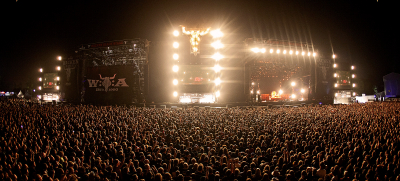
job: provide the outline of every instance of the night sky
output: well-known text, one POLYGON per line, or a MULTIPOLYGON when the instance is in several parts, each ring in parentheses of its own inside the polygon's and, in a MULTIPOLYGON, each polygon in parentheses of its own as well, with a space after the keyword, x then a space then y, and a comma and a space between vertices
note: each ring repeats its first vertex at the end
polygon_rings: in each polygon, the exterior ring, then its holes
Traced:
POLYGON ((56 61, 57 55, 70 53, 83 44, 124 39, 143 38, 153 42, 165 40, 177 25, 185 25, 189 27, 205 27, 220 28, 225 34, 227 39, 232 38, 231 42, 239 44, 243 42, 244 38, 272 38, 313 43, 320 55, 330 57, 333 51, 339 59, 345 59, 350 61, 358 67, 358 77, 365 81, 365 93, 372 93, 372 86, 377 85, 381 92, 383 88, 382 76, 392 72, 400 73, 398 53, 399 28, 396 28, 398 20, 398 14, 394 4, 388 4, 384 1, 324 1, 288 1, 284 0, 266 1, 236 1, 232 0, 222 1, 194 1, 190 0, 182 1, 165 0, 161 1, 150 1, 146 0, 124 1, 87 0, 73 1, 48 1, 20 0, 10 1, 2 5, 2 33, 0 55, 0 89, 8 89, 20 86, 24 87, 27 83, 36 81, 38 68, 56 61))

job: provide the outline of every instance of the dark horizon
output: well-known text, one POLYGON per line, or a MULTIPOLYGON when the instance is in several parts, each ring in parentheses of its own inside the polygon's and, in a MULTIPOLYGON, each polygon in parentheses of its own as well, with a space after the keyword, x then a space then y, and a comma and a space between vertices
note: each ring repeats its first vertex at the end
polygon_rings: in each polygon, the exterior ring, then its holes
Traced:
POLYGON ((392 72, 400 72, 396 62, 396 42, 398 35, 391 21, 395 19, 394 6, 375 1, 355 2, 340 1, 330 2, 315 2, 309 1, 295 2, 285 1, 273 2, 243 1, 206 1, 202 2, 194 1, 162 1, 124 2, 102 1, 78 1, 36 2, 20 0, 6 5, 9 13, 3 12, 3 17, 8 17, 5 21, 5 36, 1 47, 0 90, 10 86, 24 86, 29 81, 36 83, 37 68, 55 61, 58 55, 68 55, 83 44, 137 38, 146 39, 153 42, 166 41, 173 27, 184 25, 188 27, 207 27, 220 28, 232 44, 241 44, 245 38, 269 38, 312 43, 319 50, 319 54, 328 57, 333 53, 338 56, 338 60, 343 59, 353 62, 360 71, 358 77, 366 82, 365 93, 371 93, 374 85, 378 86, 379 91, 383 91, 383 76, 392 72))

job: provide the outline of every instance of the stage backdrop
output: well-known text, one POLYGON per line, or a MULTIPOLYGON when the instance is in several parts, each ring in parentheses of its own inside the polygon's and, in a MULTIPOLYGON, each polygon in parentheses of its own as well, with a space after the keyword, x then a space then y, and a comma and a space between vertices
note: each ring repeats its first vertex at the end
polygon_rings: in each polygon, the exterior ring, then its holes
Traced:
POLYGON ((84 81, 85 91, 85 102, 89 103, 102 104, 127 104, 132 102, 133 94, 134 82, 135 84, 133 71, 136 69, 132 66, 100 66, 98 67, 88 67, 87 69, 86 80, 84 81))

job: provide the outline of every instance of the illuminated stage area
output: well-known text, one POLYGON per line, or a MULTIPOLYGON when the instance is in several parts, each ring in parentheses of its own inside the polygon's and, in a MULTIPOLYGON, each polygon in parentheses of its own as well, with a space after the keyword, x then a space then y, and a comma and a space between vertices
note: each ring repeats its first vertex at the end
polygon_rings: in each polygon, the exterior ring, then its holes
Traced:
POLYGON ((189 29, 182 26, 181 31, 175 30, 173 33, 173 37, 171 61, 173 62, 172 70, 173 72, 173 78, 172 82, 173 86, 173 96, 177 98, 176 101, 180 103, 216 103, 220 94, 221 78, 220 73, 222 68, 219 64, 219 61, 225 57, 219 53, 219 50, 225 46, 220 42, 223 34, 219 29, 215 30, 211 30, 211 28, 205 28, 189 29))
POLYGON ((251 102, 280 101, 303 101, 308 100, 309 95, 314 93, 315 85, 315 75, 316 67, 315 67, 318 56, 312 44, 265 39, 260 39, 254 40, 250 38, 245 40, 245 45, 247 52, 244 58, 245 76, 245 86, 246 94, 251 102))

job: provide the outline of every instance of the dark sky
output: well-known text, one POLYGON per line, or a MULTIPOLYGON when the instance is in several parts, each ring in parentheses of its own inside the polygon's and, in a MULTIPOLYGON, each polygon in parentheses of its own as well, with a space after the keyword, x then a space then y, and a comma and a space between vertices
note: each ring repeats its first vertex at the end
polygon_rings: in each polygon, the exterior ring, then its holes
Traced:
POLYGON ((352 61, 359 69, 358 77, 372 85, 383 85, 382 76, 392 72, 400 73, 397 54, 398 50, 399 28, 395 28, 398 21, 398 14, 394 4, 388 4, 384 1, 343 1, 339 0, 331 1, 297 1, 277 0, 272 1, 260 0, 256 1, 250 0, 236 1, 232 0, 222 1, 199 1, 188 0, 184 1, 162 0, 158 1, 138 0, 125 1, 85 0, 76 1, 72 0, 67 1, 59 0, 49 1, 19 0, 2 5, 2 34, 0 54, 0 81, 3 85, 17 84, 25 85, 28 80, 35 81, 37 77, 37 69, 42 66, 50 64, 55 61, 57 55, 71 52, 82 44, 124 39, 143 38, 152 41, 162 41, 171 34, 172 27, 180 25, 220 28, 231 41, 239 44, 247 37, 284 39, 313 43, 321 55, 331 56, 333 50, 338 57, 352 61))

